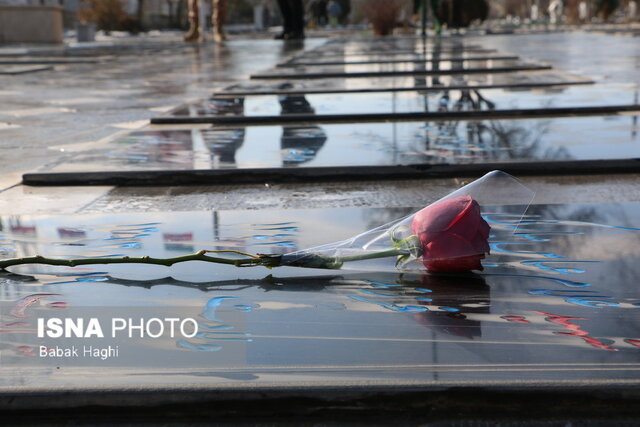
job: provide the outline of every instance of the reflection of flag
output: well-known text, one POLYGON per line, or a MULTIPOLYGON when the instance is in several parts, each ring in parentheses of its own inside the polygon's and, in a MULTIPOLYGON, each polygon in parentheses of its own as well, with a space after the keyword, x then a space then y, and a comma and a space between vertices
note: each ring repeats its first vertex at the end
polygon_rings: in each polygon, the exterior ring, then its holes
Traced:
POLYGON ((12 233, 17 234, 23 235, 34 236, 38 233, 37 232, 36 226, 24 226, 19 224, 17 225, 11 225, 10 229, 12 233))
POLYGON ((57 230, 60 238, 79 238, 87 236, 85 231, 81 229, 69 228, 59 227, 57 230))
POLYGON ((193 252, 194 248, 192 244, 193 238, 193 232, 187 232, 185 233, 163 233, 163 237, 164 245, 165 249, 171 251, 186 251, 193 252))

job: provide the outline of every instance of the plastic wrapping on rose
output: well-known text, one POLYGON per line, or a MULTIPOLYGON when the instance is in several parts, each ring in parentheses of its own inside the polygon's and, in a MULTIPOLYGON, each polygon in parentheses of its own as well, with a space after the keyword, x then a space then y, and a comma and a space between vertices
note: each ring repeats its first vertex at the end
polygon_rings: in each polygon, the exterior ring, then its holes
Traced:
POLYGON ((500 171, 493 171, 414 213, 342 241, 291 253, 282 256, 280 265, 313 268, 386 271, 417 271, 446 272, 479 271, 483 269, 482 262, 490 252, 491 226, 485 219, 486 215, 507 210, 512 217, 522 217, 533 198, 534 193, 511 175, 500 171))

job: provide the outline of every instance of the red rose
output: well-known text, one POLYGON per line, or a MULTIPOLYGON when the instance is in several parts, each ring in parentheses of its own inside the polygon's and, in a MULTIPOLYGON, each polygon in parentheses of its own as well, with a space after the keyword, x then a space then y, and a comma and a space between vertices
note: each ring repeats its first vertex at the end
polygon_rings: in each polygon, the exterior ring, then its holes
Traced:
POLYGON ((485 258, 485 253, 489 253, 488 239, 491 226, 481 217, 479 204, 469 196, 462 196, 435 203, 416 213, 412 223, 412 231, 419 237, 423 251, 422 256, 425 267, 431 271, 457 271, 482 270, 481 260, 485 258))

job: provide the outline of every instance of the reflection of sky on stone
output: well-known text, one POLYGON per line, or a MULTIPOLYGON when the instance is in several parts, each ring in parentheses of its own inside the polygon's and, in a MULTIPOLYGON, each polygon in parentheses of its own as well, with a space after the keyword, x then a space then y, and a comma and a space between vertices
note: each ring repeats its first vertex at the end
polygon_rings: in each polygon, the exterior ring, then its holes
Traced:
MULTIPOLYGON (((292 87, 299 89, 303 88, 308 89, 368 89, 434 87, 441 85, 445 87, 456 85, 525 85, 533 83, 558 84, 570 82, 584 82, 588 80, 583 77, 552 71, 528 71, 499 74, 478 74, 456 75, 426 76, 364 78, 344 79, 319 79, 307 81, 298 80, 291 82, 292 87)), ((230 91, 258 91, 281 90, 278 86, 282 82, 272 83, 265 81, 251 81, 235 85, 230 91)))
POLYGON ((280 67, 274 70, 259 73, 261 76, 266 75, 281 75, 285 76, 292 75, 317 74, 340 73, 373 73, 396 72, 431 71, 439 71, 460 70, 464 69, 475 70, 479 69, 484 70, 490 73, 492 69, 505 68, 532 68, 541 64, 509 59, 489 59, 487 60, 469 60, 461 62, 458 61, 454 62, 445 60, 432 62, 420 63, 412 63, 410 62, 402 63, 327 65, 322 65, 287 67, 280 67))
MULTIPOLYGON (((631 105, 639 103, 635 92, 639 89, 634 84, 600 84, 602 85, 558 87, 524 91, 520 90, 484 89, 480 91, 483 97, 495 103, 495 109, 528 109, 558 107, 572 107, 622 105, 631 105)), ((376 92, 378 93, 320 94, 311 94, 304 96, 315 109, 315 114, 354 114, 435 111, 442 105, 442 93, 437 92, 422 96, 412 92, 376 92)), ((256 95, 244 97, 244 116, 277 116, 281 114, 281 108, 276 95, 256 95)), ((452 90, 449 94, 451 100, 449 108, 454 110, 454 101, 461 97, 460 90, 452 90)), ((215 112, 211 111, 207 114, 198 114, 216 116, 215 112)))
POLYGON ((554 34, 541 34, 523 35, 516 37, 503 36, 493 37, 486 37, 481 40, 483 46, 497 49, 501 52, 517 52, 520 56, 535 60, 552 62, 556 69, 588 76, 598 81, 609 82, 631 82, 640 83, 640 75, 637 71, 637 60, 640 49, 636 37, 618 37, 590 32, 576 33, 554 34), (598 55, 593 55, 595 49, 598 55))
MULTIPOLYGON (((640 319, 636 314, 640 300, 638 288, 639 231, 630 229, 640 225, 638 204, 533 206, 514 237, 508 228, 514 221, 494 207, 488 217, 495 225, 491 242, 504 243, 486 259, 482 276, 424 277, 386 273, 338 272, 326 271, 242 269, 198 263, 180 264, 171 268, 140 266, 92 266, 78 270, 58 269, 58 275, 44 274, 45 267, 21 267, 21 271, 38 272, 35 283, 3 278, 2 328, 7 329, 9 307, 25 296, 41 292, 56 294, 24 308, 30 320, 37 313, 80 313, 84 308, 98 316, 163 314, 198 317, 204 335, 176 345, 176 339, 122 345, 129 353, 119 361, 123 364, 171 369, 198 368, 213 373, 231 368, 243 372, 259 372, 263 369, 289 369, 290 378, 321 378, 338 371, 341 377, 412 379, 536 379, 635 378, 640 349, 636 348, 640 319), (52 308, 50 302, 67 302, 66 308, 52 308), (203 316, 208 305, 213 307, 214 316, 203 316), (153 363, 143 363, 153 353, 153 363)), ((102 216, 24 217, 2 218, 4 244, 29 253, 77 255, 89 249, 97 255, 114 251, 112 237, 133 233, 125 242, 137 241, 141 245, 116 248, 129 255, 175 256, 180 246, 166 246, 162 236, 191 234, 195 248, 225 244, 252 251, 272 252, 280 246, 258 246, 268 235, 293 241, 301 248, 342 239, 407 213, 396 209, 352 209, 319 210, 156 213, 102 216), (74 234, 68 230, 84 231, 86 235, 74 234), (88 245, 67 246, 62 242, 88 245)), ((28 334, 2 334, 3 362, 37 365, 37 360, 14 358, 13 345, 35 344, 28 334)))
POLYGON ((297 130, 294 138, 285 138, 284 128, 280 126, 253 126, 229 129, 142 131, 107 142, 99 151, 75 153, 53 169, 59 171, 84 171, 176 169, 260 168, 292 166, 285 161, 298 153, 306 154, 303 160, 293 164, 298 167, 319 166, 380 165, 420 163, 473 163, 501 161, 640 158, 640 127, 637 116, 611 116, 605 117, 542 119, 538 120, 488 120, 477 122, 414 122, 318 125, 305 131, 304 127, 290 127, 297 130))

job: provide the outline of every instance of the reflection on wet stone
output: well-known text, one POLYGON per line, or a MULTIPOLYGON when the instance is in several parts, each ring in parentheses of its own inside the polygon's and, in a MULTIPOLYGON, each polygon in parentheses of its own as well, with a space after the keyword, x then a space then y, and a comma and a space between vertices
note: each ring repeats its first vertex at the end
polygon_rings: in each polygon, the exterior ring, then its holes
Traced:
POLYGON ((283 167, 293 166, 312 161, 316 156, 317 152, 321 149, 327 139, 327 137, 322 128, 315 126, 306 126, 300 127, 284 126, 281 142, 283 153, 283 167))
MULTIPOLYGON (((166 115, 167 118, 222 118, 232 116, 244 117, 248 123, 252 117, 270 117, 306 114, 314 114, 320 119, 325 115, 342 115, 421 112, 436 111, 535 109, 570 107, 594 107, 603 106, 638 105, 637 91, 638 87, 631 85, 561 86, 534 91, 510 90, 495 88, 473 89, 463 89, 468 83, 461 77, 452 77, 448 84, 439 78, 434 78, 433 84, 441 90, 421 93, 420 91, 393 92, 332 94, 250 95, 243 98, 232 98, 216 96, 202 102, 179 107, 166 115), (238 99, 242 99, 244 103, 236 104, 238 99), (462 110, 463 103, 470 107, 462 110), (458 87, 450 90, 447 85, 458 87)), ((415 90, 422 84, 423 80, 417 80, 415 90)), ((159 117, 155 121, 163 119, 159 117)))
MULTIPOLYGON (((62 172, 173 169, 179 170, 231 168, 265 168, 297 166, 335 166, 417 164, 456 164, 494 162, 522 162, 542 160, 576 160, 619 159, 640 157, 637 116, 570 118, 519 120, 436 121, 428 122, 306 125, 226 127, 217 126, 206 129, 141 130, 106 142, 99 150, 72 155, 59 165, 51 165, 54 171, 62 172)), ((447 99, 446 105, 461 109, 474 108, 473 103, 484 102, 474 96, 470 102, 447 99)), ((449 108, 441 105, 437 108, 449 108)))
MULTIPOLYGON (((367 377, 356 366, 413 366, 413 375, 428 379, 435 371, 440 379, 495 377, 486 371, 443 369, 448 365, 496 367, 497 371, 511 370, 526 378, 576 378, 633 375, 635 371, 616 371, 618 364, 636 361, 638 352, 635 312, 640 306, 636 245, 639 229, 638 205, 537 205, 521 220, 506 207, 487 207, 484 217, 492 224, 492 254, 485 259, 483 274, 402 275, 390 272, 309 271, 287 267, 271 272, 194 264, 164 268, 103 266, 75 269, 25 265, 1 276, 4 294, 1 320, 3 361, 19 367, 43 365, 33 333, 37 317, 88 315, 106 320, 113 316, 181 316, 197 319, 198 334, 159 341, 120 341, 117 366, 147 367, 143 356, 154 345, 160 366, 176 373, 189 366, 225 378, 224 369, 232 368, 243 375, 254 375, 265 367, 300 366, 315 370, 328 363, 348 377, 367 377), (569 360, 580 360, 583 366, 604 366, 610 370, 554 369, 569 360), (537 370, 519 370, 518 365, 536 363, 537 370), (216 353, 215 359, 195 356, 216 353), (615 359, 602 359, 603 350, 615 359)), ((132 255, 174 256, 202 248, 234 248, 251 252, 282 253, 339 239, 416 210, 416 208, 281 211, 156 214, 113 216, 109 225, 99 216, 8 218, 2 219, 4 246, 15 248, 15 255, 37 252, 47 255, 76 256, 78 244, 94 256, 132 255)), ((83 360, 84 366, 95 366, 96 360, 83 360)))
POLYGON ((236 167, 236 160, 235 156, 237 151, 242 147, 245 137, 245 128, 236 128, 234 129, 201 130, 201 134, 206 148, 210 152, 213 159, 212 164, 214 165, 219 164, 219 167, 236 167))
POLYGON ((555 86, 592 84, 593 82, 587 78, 551 71, 537 71, 535 72, 515 72, 503 74, 484 75, 480 74, 474 75, 430 76, 371 78, 361 81, 357 80, 349 81, 347 86, 345 80, 335 79, 318 79, 310 81, 295 80, 283 82, 274 82, 266 81, 258 83, 252 82, 247 82, 231 85, 222 92, 216 92, 217 96, 224 94, 253 95, 286 94, 292 92, 301 93, 364 92, 409 91, 418 90, 422 91, 437 92, 443 87, 453 89, 460 89, 459 86, 480 89, 507 87, 517 88, 521 90, 529 88, 545 88, 555 86))
POLYGON ((481 322, 468 318, 468 313, 483 314, 490 314, 490 289, 483 277, 471 274, 460 276, 442 275, 425 275, 417 277, 405 276, 397 278, 397 283, 383 283, 372 281, 363 281, 363 287, 358 294, 349 296, 354 300, 376 305, 394 311, 413 313, 413 317, 418 323, 442 333, 473 339, 482 336, 481 327, 481 322))
MULTIPOLYGON (((286 266, 273 271, 189 263, 170 267, 117 265, 62 268, 29 264, 1 273, 0 349, 3 362, 20 369, 82 366, 130 368, 139 377, 156 368, 155 376, 170 383, 172 375, 261 382, 270 375, 281 381, 338 378, 342 381, 379 379, 423 381, 638 379, 638 371, 627 368, 639 358, 638 311, 640 304, 638 253, 640 218, 637 203, 612 205, 535 205, 522 218, 512 206, 484 206, 483 217, 491 226, 491 253, 484 261, 483 273, 443 274, 306 270, 286 266), (88 359, 66 363, 37 356, 45 340, 36 319, 63 317, 94 317, 106 322, 115 316, 194 319, 195 334, 151 339, 103 341, 120 349, 117 361, 88 359)), ((524 120, 488 120, 328 125, 201 127, 156 130, 153 126, 106 142, 100 149, 71 157, 53 170, 173 170, 405 164, 476 163, 570 159, 638 158, 637 116, 524 120)), ((12 217, 0 218, 0 252, 9 257, 38 254, 63 257, 179 256, 202 249, 282 254, 346 238, 420 209, 399 206, 382 209, 335 209, 272 211, 232 211, 130 214, 120 216, 12 217)), ((539 92, 468 88, 472 84, 586 82, 554 73, 468 76, 461 73, 468 68, 520 64, 511 60, 448 59, 489 54, 486 50, 458 43, 407 45, 393 41, 372 53, 363 45, 346 52, 338 46, 293 59, 302 61, 331 61, 333 57, 359 61, 380 58, 430 58, 430 62, 395 64, 386 69, 414 72, 454 71, 462 74, 389 79, 379 87, 412 87, 412 92, 340 95, 291 93, 218 96, 171 111, 177 117, 284 117, 292 115, 348 114, 355 111, 395 113, 402 112, 490 111, 496 109, 638 103, 637 87, 622 84, 603 87, 558 87, 539 92)), ((356 89, 377 84, 378 78, 348 86, 322 81, 313 83, 283 82, 254 86, 258 89, 286 91, 303 87, 356 89)), ((305 66, 307 71, 376 71, 379 64, 305 66)), ((68 382, 83 384, 80 374, 68 382)))
POLYGON ((453 61, 443 61, 425 62, 421 68, 415 68, 412 63, 367 64, 350 65, 348 70, 341 66, 330 66, 279 68, 275 70, 251 75, 251 79, 297 79, 352 78, 358 77, 363 78, 383 76, 420 75, 473 74, 478 73, 488 74, 493 73, 513 72, 526 70, 533 71, 551 69, 549 65, 523 62, 518 60, 494 60, 490 61, 476 60, 468 60, 463 62, 453 61))

